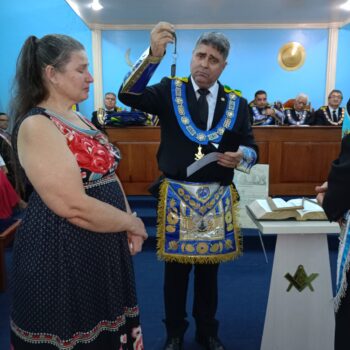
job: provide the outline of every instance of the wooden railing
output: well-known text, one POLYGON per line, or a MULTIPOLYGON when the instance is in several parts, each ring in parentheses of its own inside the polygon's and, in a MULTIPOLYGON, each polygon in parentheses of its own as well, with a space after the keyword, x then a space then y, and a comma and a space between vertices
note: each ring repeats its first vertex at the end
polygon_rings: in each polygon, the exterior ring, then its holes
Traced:
MULTIPOLYGON (((254 134, 260 150, 260 156, 259 163, 270 164, 270 172, 269 191, 270 195, 313 195, 315 186, 326 180, 332 162, 337 156, 340 150, 341 134, 341 127, 295 127, 291 126, 279 127, 272 126, 270 127, 254 127, 254 134)), ((118 170, 118 174, 128 195, 134 195, 149 194, 147 188, 160 174, 157 164, 156 155, 160 138, 160 127, 129 127, 125 128, 106 128, 110 140, 120 148, 123 158, 118 170)))

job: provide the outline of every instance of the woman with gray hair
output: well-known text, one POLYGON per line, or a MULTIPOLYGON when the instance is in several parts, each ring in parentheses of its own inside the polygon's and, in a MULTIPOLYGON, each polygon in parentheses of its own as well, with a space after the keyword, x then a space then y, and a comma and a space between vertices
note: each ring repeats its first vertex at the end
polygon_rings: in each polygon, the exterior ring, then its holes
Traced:
POLYGON ((34 349, 143 349, 131 255, 139 252, 147 236, 143 222, 132 214, 115 171, 120 160, 120 152, 86 118, 71 109, 73 105, 86 99, 93 79, 88 70, 87 55, 81 43, 66 35, 47 35, 41 39, 31 36, 25 41, 17 63, 13 112, 16 124, 13 134, 13 145, 20 165, 33 186, 34 191, 30 197, 26 214, 17 232, 14 246, 12 284, 13 288, 13 304, 11 316, 11 342, 13 350, 34 349))

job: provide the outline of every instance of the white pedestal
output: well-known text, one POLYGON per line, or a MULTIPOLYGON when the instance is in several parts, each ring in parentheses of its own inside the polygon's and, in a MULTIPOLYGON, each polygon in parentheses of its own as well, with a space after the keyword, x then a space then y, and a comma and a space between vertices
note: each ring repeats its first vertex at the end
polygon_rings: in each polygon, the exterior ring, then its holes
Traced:
POLYGON ((339 233, 339 226, 335 223, 330 224, 324 221, 308 221, 304 222, 286 221, 254 221, 263 234, 277 233, 277 238, 267 309, 261 346, 261 350, 332 350, 334 346, 334 313, 332 295, 332 288, 327 237, 326 233, 339 233), (290 282, 284 277, 288 273, 294 277, 299 265, 302 265, 308 277, 315 272, 319 275, 311 282, 313 292, 307 285, 301 292, 294 286, 287 292, 290 282))

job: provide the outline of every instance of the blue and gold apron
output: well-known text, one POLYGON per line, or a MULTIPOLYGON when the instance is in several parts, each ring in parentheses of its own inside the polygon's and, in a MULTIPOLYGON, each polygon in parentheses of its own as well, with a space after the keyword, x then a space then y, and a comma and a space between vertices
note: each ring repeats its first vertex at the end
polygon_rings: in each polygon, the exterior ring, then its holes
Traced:
POLYGON ((240 232, 237 219, 238 206, 237 193, 233 186, 222 186, 218 183, 197 183, 171 180, 167 178, 161 183, 160 197, 158 205, 157 252, 159 258, 169 262, 192 263, 217 263, 232 260, 241 255, 242 247, 240 232))

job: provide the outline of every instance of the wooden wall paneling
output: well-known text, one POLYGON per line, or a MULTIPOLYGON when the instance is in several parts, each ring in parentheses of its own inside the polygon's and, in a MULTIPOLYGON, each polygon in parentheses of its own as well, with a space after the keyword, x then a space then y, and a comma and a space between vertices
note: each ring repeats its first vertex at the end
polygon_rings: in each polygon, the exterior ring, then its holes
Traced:
MULTIPOLYGON (((275 127, 253 127, 254 135, 260 150, 259 163, 270 164, 270 195, 284 195, 288 196, 309 195, 314 195, 314 187, 326 180, 332 162, 337 156, 340 150, 341 132, 341 127, 275 127)), ((127 128, 106 128, 110 140, 120 148, 123 156, 118 172, 127 194, 149 194, 147 188, 159 175, 156 157, 160 139, 160 127, 129 127, 127 128)))
MULTIPOLYGON (((271 141, 268 146, 269 146, 269 156, 268 160, 269 168, 269 179, 270 185, 274 183, 278 183, 280 178, 280 167, 282 156, 281 144, 277 141, 271 141)), ((269 194, 271 194, 271 188, 269 188, 269 194)))
POLYGON ((281 165, 281 172, 280 181, 288 183, 299 182, 324 182, 328 174, 331 162, 334 160, 339 152, 339 143, 319 142, 285 142, 282 144, 283 152, 283 157, 281 165))
POLYGON ((123 183, 132 181, 131 180, 131 173, 130 164, 129 164, 132 159, 132 153, 129 146, 128 147, 128 143, 122 142, 116 143, 115 141, 115 144, 119 149, 121 153, 122 157, 122 158, 118 166, 117 172, 120 179, 123 183))
POLYGON ((159 146, 160 132, 160 128, 146 127, 131 127, 127 128, 110 128, 106 129, 108 135, 110 139, 120 150, 122 154, 122 159, 118 168, 117 172, 123 184, 126 194, 133 195, 149 194, 148 190, 149 184, 153 182, 160 174, 156 158, 156 154, 159 146))
POLYGON ((260 141, 262 142, 257 142, 257 144, 259 148, 259 163, 262 164, 266 164, 268 163, 269 151, 269 146, 268 142, 264 141, 260 141))

